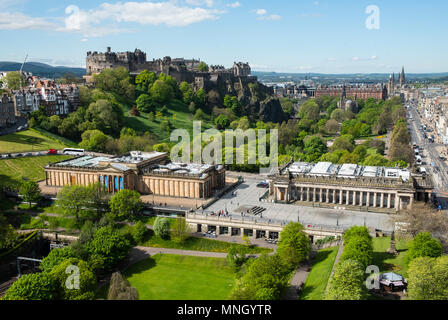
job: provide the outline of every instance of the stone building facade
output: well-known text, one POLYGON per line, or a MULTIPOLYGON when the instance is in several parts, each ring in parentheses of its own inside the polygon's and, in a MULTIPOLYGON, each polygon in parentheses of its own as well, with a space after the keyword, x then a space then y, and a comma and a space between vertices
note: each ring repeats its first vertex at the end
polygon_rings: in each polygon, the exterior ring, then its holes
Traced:
POLYGON ((15 112, 13 99, 6 94, 3 94, 0 99, 0 128, 2 128, 10 126, 15 124, 16 122, 15 112))
POLYGON ((315 97, 318 98, 323 96, 342 97, 345 87, 345 92, 347 97, 362 99, 372 98, 386 100, 388 95, 387 87, 380 84, 375 85, 353 85, 345 86, 347 85, 339 86, 317 86, 315 93, 315 97))
POLYGON ((153 152, 149 153, 134 151, 125 156, 117 157, 105 157, 85 156, 45 166, 46 182, 47 186, 60 187, 68 185, 81 185, 85 186, 98 182, 105 186, 110 193, 115 193, 123 189, 135 190, 142 194, 181 198, 202 199, 210 198, 214 190, 225 188, 225 170, 223 166, 196 164, 170 163, 166 153, 153 152))
POLYGON ((359 207, 370 208, 373 212, 376 208, 393 209, 398 210, 412 207, 414 200, 425 200, 432 189, 429 177, 414 177, 407 169, 364 166, 353 164, 346 164, 340 165, 324 162, 314 164, 297 162, 290 164, 272 177, 270 185, 270 193, 277 202, 293 202, 297 201, 359 207))

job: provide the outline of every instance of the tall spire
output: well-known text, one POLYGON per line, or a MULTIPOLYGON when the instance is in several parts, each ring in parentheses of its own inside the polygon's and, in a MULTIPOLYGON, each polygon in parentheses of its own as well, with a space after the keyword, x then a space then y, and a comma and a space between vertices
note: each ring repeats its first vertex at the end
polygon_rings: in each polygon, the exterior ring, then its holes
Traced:
POLYGON ((404 67, 403 65, 402 70, 400 77, 400 85, 403 85, 405 82, 405 74, 404 67))

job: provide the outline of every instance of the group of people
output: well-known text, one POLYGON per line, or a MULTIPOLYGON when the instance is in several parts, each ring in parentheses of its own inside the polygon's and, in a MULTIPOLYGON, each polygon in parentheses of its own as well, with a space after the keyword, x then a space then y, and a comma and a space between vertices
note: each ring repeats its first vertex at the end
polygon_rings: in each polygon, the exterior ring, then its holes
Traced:
POLYGON ((212 212, 211 214, 212 216, 216 216, 217 215, 219 217, 223 216, 224 217, 229 217, 230 215, 228 211, 227 212, 227 208, 226 210, 219 210, 218 213, 212 212))

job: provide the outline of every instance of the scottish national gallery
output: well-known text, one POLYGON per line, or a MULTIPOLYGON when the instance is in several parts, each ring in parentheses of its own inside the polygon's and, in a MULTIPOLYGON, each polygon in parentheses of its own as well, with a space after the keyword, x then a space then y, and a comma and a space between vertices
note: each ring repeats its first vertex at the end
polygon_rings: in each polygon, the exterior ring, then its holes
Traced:
POLYGON ((133 151, 126 155, 118 157, 92 156, 88 155, 52 164, 45 167, 46 179, 46 186, 61 187, 68 185, 81 185, 85 186, 98 182, 104 185, 109 192, 114 193, 124 189, 136 190, 142 194, 150 194, 182 198, 203 199, 211 197, 213 190, 225 187, 225 168, 221 165, 189 164, 169 162, 167 154, 158 152, 145 152, 133 151))

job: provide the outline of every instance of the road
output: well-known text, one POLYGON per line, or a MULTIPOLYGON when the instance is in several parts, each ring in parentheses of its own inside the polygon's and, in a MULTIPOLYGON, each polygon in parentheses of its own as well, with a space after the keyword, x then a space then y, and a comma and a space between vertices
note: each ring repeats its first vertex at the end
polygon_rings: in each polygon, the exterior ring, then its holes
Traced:
POLYGON ((437 193, 436 197, 444 209, 448 209, 448 203, 446 199, 448 195, 448 168, 445 162, 440 159, 441 154, 437 151, 437 147, 444 146, 441 144, 428 142, 430 141, 424 138, 423 132, 420 128, 425 124, 417 111, 417 105, 411 103, 407 113, 412 116, 412 120, 408 120, 412 143, 417 145, 423 149, 423 154, 422 158, 423 166, 426 168, 427 172, 432 174, 434 184, 437 193))

